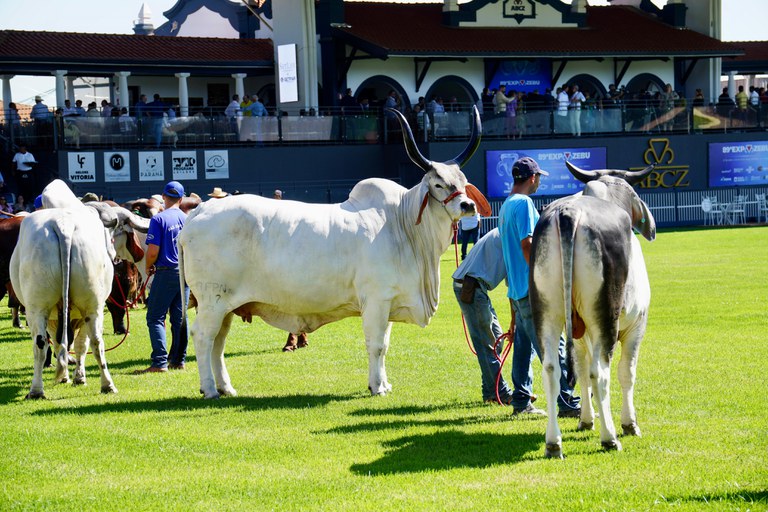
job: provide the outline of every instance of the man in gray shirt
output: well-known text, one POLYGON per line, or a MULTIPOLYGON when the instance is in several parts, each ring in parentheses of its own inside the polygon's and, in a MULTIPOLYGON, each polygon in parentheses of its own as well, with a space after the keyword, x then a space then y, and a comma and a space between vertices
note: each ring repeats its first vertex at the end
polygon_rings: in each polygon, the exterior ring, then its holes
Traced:
POLYGON ((504 405, 509 405, 513 392, 500 374, 501 364, 499 359, 503 346, 501 341, 494 350, 495 342, 503 333, 488 293, 506 278, 506 270, 502 256, 502 247, 498 229, 493 229, 479 240, 452 276, 454 280, 453 288, 466 322, 467 328, 477 356, 481 371, 483 401, 494 403, 497 399, 497 376, 498 378, 498 396, 504 405))

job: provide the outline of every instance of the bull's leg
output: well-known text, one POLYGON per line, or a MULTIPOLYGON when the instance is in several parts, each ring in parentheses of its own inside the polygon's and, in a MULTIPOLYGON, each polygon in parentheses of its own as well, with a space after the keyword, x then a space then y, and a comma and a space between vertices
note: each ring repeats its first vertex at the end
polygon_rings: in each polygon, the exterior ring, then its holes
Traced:
POLYGON ((392 323, 388 320, 389 310, 388 304, 379 304, 375 306, 366 308, 362 313, 363 327, 369 359, 369 389, 372 395, 385 395, 392 390, 392 386, 388 383, 385 368, 385 357, 388 350, 392 323))
POLYGON ((68 364, 69 360, 68 347, 62 344, 60 344, 58 339, 53 339, 53 354, 56 360, 55 383, 70 383, 68 364))
POLYGON ((636 377, 636 369, 640 344, 645 330, 643 325, 643 328, 625 335, 622 341, 622 352, 618 370, 618 375, 623 394, 621 418, 622 428, 624 435, 630 435, 641 436, 641 432, 637 422, 636 413, 634 405, 634 388, 636 377))
POLYGON ((227 335, 230 329, 233 315, 230 311, 224 318, 219 331, 214 340, 211 359, 213 373, 216 383, 216 388, 219 393, 224 396, 237 396, 236 390, 232 387, 229 375, 225 365, 224 352, 227 335))
POLYGON ((209 308, 203 307, 199 307, 196 319, 191 330, 191 334, 193 339, 197 361, 200 380, 200 391, 206 399, 220 398, 220 395, 216 388, 213 374, 211 361, 214 339, 221 329, 223 320, 225 315, 221 312, 213 311, 209 308))
POLYGON ((15 306, 11 308, 12 314, 12 326, 15 328, 21 328, 20 320, 19 315, 19 306, 15 306))
POLYGON ((73 343, 76 363, 73 381, 73 385, 86 385, 85 358, 88 348, 88 342, 87 327, 82 327, 78 329, 73 343))
POLYGON ((105 344, 103 338, 103 325, 104 321, 103 310, 100 309, 96 315, 89 321, 81 331, 88 330, 92 346, 92 350, 100 370, 101 383, 101 393, 118 393, 108 369, 105 353, 105 344))
POLYGON ((587 335, 585 337, 574 342, 576 371, 582 397, 580 420, 576 430, 594 430, 594 413, 592 399, 592 390, 590 374, 590 362, 592 358, 592 350, 591 341, 587 335))
POLYGON ((541 329, 539 338, 542 350, 542 376, 543 384, 547 398, 547 408, 548 420, 545 439, 546 440, 545 453, 546 458, 563 458, 562 449, 562 438, 557 419, 558 414, 557 405, 557 399, 560 394, 560 384, 561 370, 558 352, 559 348, 560 332, 552 326, 563 324, 557 323, 551 323, 541 329))
POLYGON ((602 447, 606 450, 621 450, 621 444, 618 440, 615 428, 613 422, 610 407, 610 356, 607 354, 602 346, 602 341, 598 341, 595 345, 593 359, 590 371, 593 379, 593 384, 598 411, 600 415, 601 429, 601 441, 602 447))
POLYGON ((27 317, 31 332, 33 345, 34 365, 33 378, 30 390, 25 399, 32 399, 45 398, 43 386, 43 368, 48 346, 46 329, 47 325, 47 314, 30 311, 27 312, 27 317))

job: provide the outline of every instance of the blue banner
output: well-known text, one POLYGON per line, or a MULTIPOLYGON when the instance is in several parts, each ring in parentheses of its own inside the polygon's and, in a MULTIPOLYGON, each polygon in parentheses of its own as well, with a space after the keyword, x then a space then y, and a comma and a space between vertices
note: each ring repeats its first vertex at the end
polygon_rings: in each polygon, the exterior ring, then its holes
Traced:
POLYGON ((754 141, 750 142, 709 143, 709 187, 725 187, 759 185, 768 185, 768 141, 754 141))
POLYGON ((572 176, 565 164, 566 160, 583 170, 606 169, 606 147, 593 147, 591 148, 543 149, 533 149, 498 151, 486 151, 486 172, 487 182, 486 195, 490 198, 503 198, 509 195, 513 184, 511 172, 514 162, 523 157, 530 157, 537 161, 541 169, 548 172, 550 176, 542 176, 539 188, 535 195, 540 196, 563 196, 572 194, 582 190, 583 184, 572 176))
POLYGON ((512 90, 527 92, 525 93, 536 91, 540 94, 544 94, 546 89, 550 86, 552 73, 550 61, 545 59, 537 59, 533 60, 522 60, 502 61, 489 84, 489 89, 497 91, 500 85, 506 85, 507 89, 506 92, 508 96, 512 90))

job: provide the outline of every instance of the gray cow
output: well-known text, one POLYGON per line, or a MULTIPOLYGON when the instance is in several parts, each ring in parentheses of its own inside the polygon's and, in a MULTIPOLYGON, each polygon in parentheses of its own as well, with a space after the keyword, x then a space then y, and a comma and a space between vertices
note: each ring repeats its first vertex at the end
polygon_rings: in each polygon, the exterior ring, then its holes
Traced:
MULTIPOLYGON (((530 293, 537 335, 543 351, 543 380, 548 400, 548 424, 546 434, 546 456, 562 458, 562 437, 557 421, 556 398, 559 392, 560 367, 558 363, 558 342, 564 329, 570 356, 576 338, 576 372, 583 396, 595 398, 601 424, 601 443, 605 450, 621 450, 611 415, 609 398, 610 364, 617 341, 622 342, 619 378, 623 393, 622 426, 625 434, 640 436, 633 400, 633 392, 639 347, 645 331, 650 300, 650 288, 640 244, 633 233, 633 227, 651 242, 655 237, 655 222, 647 206, 631 187, 652 171, 652 166, 637 172, 608 170, 584 171, 568 163, 571 173, 587 185, 582 193, 555 201, 544 212, 534 232, 531 256, 530 293)), ((590 399, 583 401, 578 430, 591 430, 595 419, 590 399)))

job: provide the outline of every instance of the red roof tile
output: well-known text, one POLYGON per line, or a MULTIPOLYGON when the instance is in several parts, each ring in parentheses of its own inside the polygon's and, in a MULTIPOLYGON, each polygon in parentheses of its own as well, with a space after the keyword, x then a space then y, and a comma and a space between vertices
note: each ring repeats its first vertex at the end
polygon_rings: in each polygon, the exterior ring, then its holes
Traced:
POLYGON ((741 53, 728 44, 688 29, 675 28, 636 8, 625 6, 591 7, 587 8, 587 28, 465 28, 442 25, 442 3, 428 4, 408 4, 355 2, 345 4, 345 21, 352 28, 339 28, 353 45, 357 43, 377 49, 388 55, 487 56, 585 57, 590 56, 710 56, 735 55, 741 53))
POLYGON ((271 39, 234 39, 103 34, 44 32, 3 30, 0 34, 0 62, 48 62, 55 61, 91 64, 112 64, 119 63, 153 65, 161 64, 188 65, 215 64, 227 66, 246 63, 251 67, 262 66, 273 67, 273 49, 271 39))

